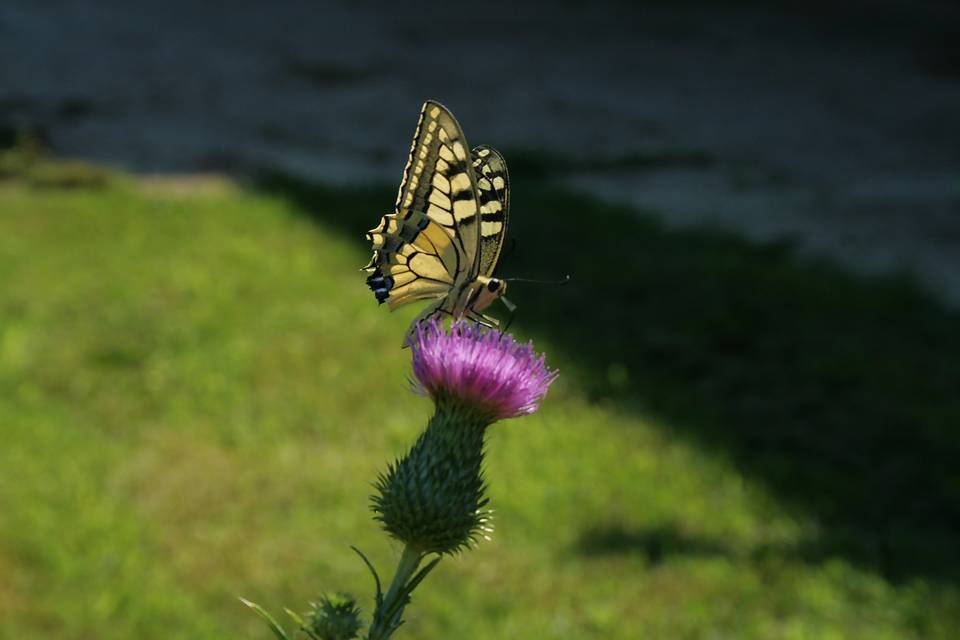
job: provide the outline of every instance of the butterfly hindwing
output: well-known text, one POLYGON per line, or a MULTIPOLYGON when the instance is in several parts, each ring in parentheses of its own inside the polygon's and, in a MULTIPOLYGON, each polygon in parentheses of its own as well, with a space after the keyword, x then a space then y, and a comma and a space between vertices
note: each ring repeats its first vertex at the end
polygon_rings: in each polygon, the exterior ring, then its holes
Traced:
POLYGON ((367 280, 380 302, 387 301, 392 309, 417 299, 437 298, 445 296, 453 285, 459 269, 460 254, 445 229, 419 211, 405 211, 385 216, 377 228, 368 233, 368 239, 373 243, 374 255, 366 268, 370 275, 367 280))
POLYGON ((501 154, 491 147, 481 145, 472 149, 472 163, 478 188, 478 198, 480 209, 480 260, 478 274, 491 277, 496 268, 505 237, 509 218, 509 179, 506 164, 501 154))

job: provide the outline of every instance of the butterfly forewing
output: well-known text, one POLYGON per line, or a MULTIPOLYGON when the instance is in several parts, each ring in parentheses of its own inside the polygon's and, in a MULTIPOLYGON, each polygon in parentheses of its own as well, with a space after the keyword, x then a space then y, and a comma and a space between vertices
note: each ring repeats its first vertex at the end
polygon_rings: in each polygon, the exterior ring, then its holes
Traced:
POLYGON ((480 217, 480 257, 478 274, 490 277, 496 268, 505 237, 509 216, 509 179, 506 164, 501 154, 491 147, 481 145, 472 149, 472 164, 477 182, 480 217))
POLYGON ((451 113, 444 107, 433 101, 427 101, 423 105, 396 202, 396 211, 421 211, 448 232, 460 254, 459 271, 452 274, 458 283, 473 278, 477 275, 479 249, 477 185, 474 177, 465 136, 451 113))

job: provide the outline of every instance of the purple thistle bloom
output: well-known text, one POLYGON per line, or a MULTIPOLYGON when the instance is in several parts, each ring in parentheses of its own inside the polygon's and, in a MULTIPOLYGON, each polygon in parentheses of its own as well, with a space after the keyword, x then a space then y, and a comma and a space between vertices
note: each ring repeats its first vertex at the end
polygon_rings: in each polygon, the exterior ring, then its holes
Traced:
POLYGON ((484 418, 490 422, 534 413, 558 373, 545 367, 545 358, 534 351, 532 343, 520 344, 512 336, 462 320, 453 323, 448 332, 435 320, 418 325, 411 346, 415 391, 431 397, 436 404, 453 404, 484 418))

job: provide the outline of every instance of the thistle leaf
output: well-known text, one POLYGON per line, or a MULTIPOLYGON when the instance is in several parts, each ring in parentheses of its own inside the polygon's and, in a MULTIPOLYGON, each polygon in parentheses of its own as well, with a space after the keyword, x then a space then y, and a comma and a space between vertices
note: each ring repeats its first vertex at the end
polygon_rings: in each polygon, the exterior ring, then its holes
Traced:
POLYGON ((378 608, 382 602, 383 596, 381 582, 377 573, 374 567, 368 558, 355 546, 351 545, 350 548, 360 556, 370 571, 374 579, 376 587, 376 593, 375 600, 378 608))
POLYGON ((409 598, 414 590, 420 583, 432 570, 440 561, 442 557, 437 557, 419 571, 410 581, 405 588, 405 592, 408 598, 409 598))
POLYGON ((278 640, 291 640, 285 631, 269 613, 259 605, 240 596, 238 599, 262 618, 275 635, 278 640))
POLYGON ((307 624, 301 616, 289 608, 284 608, 285 613, 296 623, 301 630, 309 636, 311 640, 321 640, 307 625, 307 624))

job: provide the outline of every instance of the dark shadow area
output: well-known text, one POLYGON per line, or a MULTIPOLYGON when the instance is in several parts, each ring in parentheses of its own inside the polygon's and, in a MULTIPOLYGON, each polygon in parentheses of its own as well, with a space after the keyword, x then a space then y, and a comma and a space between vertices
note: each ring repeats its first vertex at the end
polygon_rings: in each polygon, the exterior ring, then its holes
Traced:
MULTIPOLYGON (((653 566, 693 557, 725 557, 740 562, 762 564, 769 561, 778 562, 784 560, 814 564, 821 564, 833 558, 844 558, 873 566, 895 563, 895 547, 875 537, 864 537, 861 532, 841 529, 832 530, 822 538, 795 543, 763 544, 747 548, 730 545, 714 539, 691 536, 670 525, 648 528, 629 528, 617 523, 606 526, 597 526, 582 532, 572 551, 585 557, 612 557, 641 555, 653 566)), ((945 548, 952 544, 949 538, 933 542, 937 548, 945 548)), ((937 555, 937 551, 930 551, 930 559, 937 555)), ((901 535, 910 535, 909 531, 901 535)))
MULTIPOLYGON (((550 277, 570 273, 574 280, 564 287, 512 284, 511 298, 520 305, 516 323, 559 348, 564 371, 593 398, 615 402, 623 411, 655 415, 681 436, 730 456, 748 476, 765 484, 779 499, 816 517, 823 535, 790 554, 813 561, 836 555, 872 568, 894 581, 923 577, 955 582, 960 581, 960 435, 955 431, 960 413, 957 374, 960 368, 960 317, 926 295, 908 277, 858 278, 829 263, 797 259, 787 244, 759 245, 716 230, 667 231, 650 216, 575 195, 525 173, 522 162, 511 169, 514 187, 510 235, 517 243, 502 269, 504 275, 550 277)), ((365 246, 362 234, 393 206, 394 188, 340 189, 317 187, 278 175, 260 177, 260 188, 288 199, 301 213, 365 246)), ((695 547, 690 541, 669 544, 656 536, 604 531, 585 533, 584 552, 695 547)))
POLYGON ((711 540, 690 537, 671 527, 663 527, 637 530, 625 528, 619 525, 614 525, 607 527, 598 527, 583 532, 575 548, 576 552, 586 556, 606 556, 637 553, 642 554, 650 564, 655 565, 675 556, 695 556, 729 555, 729 550, 711 540))

